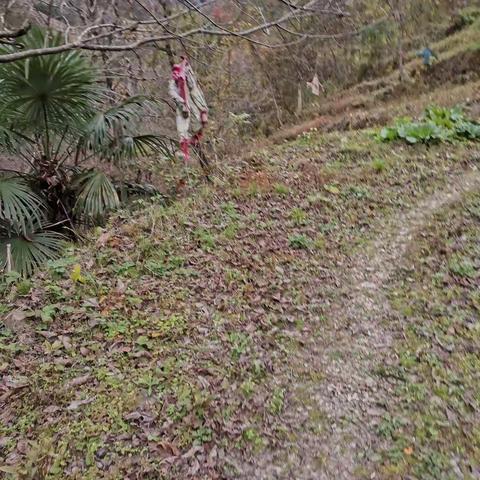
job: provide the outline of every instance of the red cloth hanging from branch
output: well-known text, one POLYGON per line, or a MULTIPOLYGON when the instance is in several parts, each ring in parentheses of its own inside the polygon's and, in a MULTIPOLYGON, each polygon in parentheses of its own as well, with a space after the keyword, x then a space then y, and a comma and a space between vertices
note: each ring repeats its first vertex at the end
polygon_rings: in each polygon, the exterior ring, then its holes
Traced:
POLYGON ((204 95, 199 86, 195 75, 187 59, 182 57, 182 61, 172 67, 172 76, 169 85, 169 92, 176 105, 176 118, 177 130, 180 140, 180 147, 186 162, 190 157, 189 147, 198 145, 202 137, 203 130, 208 121, 208 107, 206 103, 204 95))

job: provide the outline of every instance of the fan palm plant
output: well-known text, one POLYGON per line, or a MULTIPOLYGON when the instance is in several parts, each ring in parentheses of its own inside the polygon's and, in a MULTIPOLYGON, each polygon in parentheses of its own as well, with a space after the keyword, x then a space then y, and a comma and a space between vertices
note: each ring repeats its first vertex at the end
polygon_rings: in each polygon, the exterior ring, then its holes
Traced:
MULTIPOLYGON (((62 237, 59 233, 59 227, 67 225, 71 228, 77 222, 95 223, 102 220, 108 212, 117 208, 120 203, 117 186, 100 168, 107 161, 118 162, 158 153, 166 156, 170 155, 170 143, 164 136, 152 134, 137 134, 135 129, 149 100, 140 96, 132 97, 117 105, 111 105, 105 91, 99 86, 98 73, 86 57, 76 51, 53 55, 36 57, 8 64, 0 64, 0 150, 24 162, 24 167, 15 172, 0 172, 0 263, 5 260, 7 243, 11 245, 14 268, 24 274, 29 274, 44 261, 55 257, 61 249, 62 237), (99 166, 100 170, 86 169, 86 163, 99 166)), ((7 53, 17 48, 34 48, 59 45, 64 41, 61 35, 34 28, 15 45, 1 46, 0 53, 7 53)))

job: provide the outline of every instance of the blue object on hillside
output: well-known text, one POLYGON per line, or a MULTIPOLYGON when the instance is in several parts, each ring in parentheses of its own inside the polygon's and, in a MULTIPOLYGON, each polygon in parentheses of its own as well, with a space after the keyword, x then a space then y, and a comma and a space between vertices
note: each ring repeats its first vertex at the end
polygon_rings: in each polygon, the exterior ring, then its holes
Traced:
POLYGON ((423 64, 426 66, 430 66, 433 60, 433 58, 437 58, 437 56, 430 48, 426 47, 423 51, 419 52, 418 56, 421 56, 423 59, 423 64))

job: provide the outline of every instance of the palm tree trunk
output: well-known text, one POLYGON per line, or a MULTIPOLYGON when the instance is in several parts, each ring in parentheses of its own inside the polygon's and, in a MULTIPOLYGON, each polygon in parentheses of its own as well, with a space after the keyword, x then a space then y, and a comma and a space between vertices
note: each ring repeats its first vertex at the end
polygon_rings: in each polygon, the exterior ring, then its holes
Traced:
POLYGON ((45 160, 49 163, 50 161, 50 136, 47 110, 45 104, 43 104, 43 112, 44 120, 45 134, 44 155, 45 160))

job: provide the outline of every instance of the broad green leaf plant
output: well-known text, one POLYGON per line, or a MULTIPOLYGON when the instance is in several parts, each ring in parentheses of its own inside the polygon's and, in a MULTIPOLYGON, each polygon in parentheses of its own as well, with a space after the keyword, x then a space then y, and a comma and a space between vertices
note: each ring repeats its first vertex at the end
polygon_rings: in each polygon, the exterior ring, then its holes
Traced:
POLYGON ((379 133, 380 140, 387 142, 387 141, 402 140, 410 144, 423 143, 446 142, 458 140, 480 140, 480 124, 467 118, 459 107, 450 109, 435 106, 431 106, 426 109, 422 117, 419 121, 414 121, 409 118, 399 118, 393 127, 384 127, 379 133))

